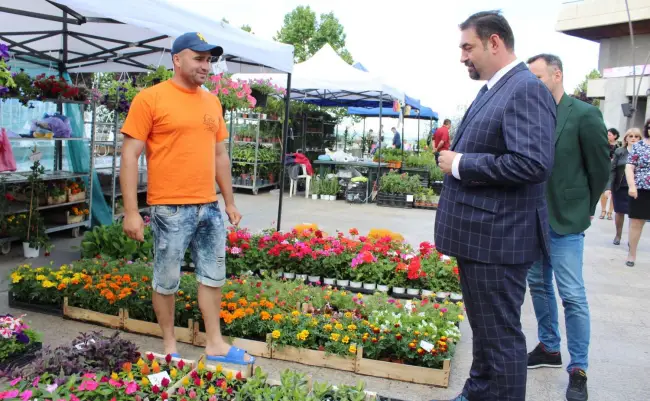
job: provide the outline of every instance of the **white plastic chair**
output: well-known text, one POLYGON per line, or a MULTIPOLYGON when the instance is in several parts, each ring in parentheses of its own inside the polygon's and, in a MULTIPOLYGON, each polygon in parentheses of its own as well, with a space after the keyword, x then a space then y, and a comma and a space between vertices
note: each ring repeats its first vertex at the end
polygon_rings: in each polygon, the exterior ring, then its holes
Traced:
POLYGON ((290 179, 290 188, 289 197, 291 197, 297 193, 298 183, 299 180, 305 178, 305 198, 309 197, 311 179, 312 177, 307 172, 305 164, 301 165, 302 170, 302 174, 297 176, 296 179, 290 179))

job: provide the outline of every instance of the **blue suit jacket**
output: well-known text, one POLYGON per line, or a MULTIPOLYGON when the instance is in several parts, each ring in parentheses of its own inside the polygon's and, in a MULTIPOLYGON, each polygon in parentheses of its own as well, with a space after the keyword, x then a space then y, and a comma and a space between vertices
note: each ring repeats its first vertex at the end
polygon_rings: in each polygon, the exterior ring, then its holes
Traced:
POLYGON ((554 158, 554 135, 556 123, 556 104, 549 90, 521 63, 512 69, 470 107, 457 131, 450 149, 463 154, 459 166, 460 180, 446 175, 436 217, 435 243, 438 250, 447 255, 490 264, 522 264, 535 261, 548 252, 548 215, 545 196, 545 184, 552 170, 554 158))

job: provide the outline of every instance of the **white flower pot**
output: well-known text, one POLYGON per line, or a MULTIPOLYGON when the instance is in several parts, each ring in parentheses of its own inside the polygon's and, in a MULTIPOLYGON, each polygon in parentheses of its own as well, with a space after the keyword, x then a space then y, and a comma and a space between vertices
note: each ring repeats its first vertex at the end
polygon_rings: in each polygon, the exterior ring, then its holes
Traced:
POLYGON ((307 280, 307 274, 298 274, 297 273, 296 278, 299 281, 303 281, 303 282, 307 280))
POLYGON ((40 253, 40 248, 32 248, 29 246, 29 242, 23 242, 24 257, 27 258, 35 258, 39 257, 40 253))
POLYGON ((350 281, 350 283, 349 283, 351 288, 362 288, 362 282, 350 281))
POLYGON ((407 294, 410 295, 418 295, 420 294, 420 290, 418 289, 408 288, 407 290, 407 294))
POLYGON ((274 275, 274 277, 279 278, 283 277, 283 274, 285 273, 281 272, 275 272, 274 275))
POLYGON ((284 278, 289 279, 294 279, 295 277, 295 273, 289 273, 285 272, 284 274, 284 278))
POLYGON ((462 294, 458 293, 451 293, 450 296, 450 300, 454 302, 459 302, 463 300, 462 294))
POLYGON ((393 287, 392 291, 396 294, 404 294, 405 292, 405 288, 399 287, 393 287))
POLYGON ((445 292, 437 292, 436 295, 436 300, 439 302, 443 302, 449 295, 449 293, 445 292))
POLYGON ((433 296, 433 291, 429 290, 422 290, 422 296, 427 297, 431 296, 432 294, 433 296))
POLYGON ((319 282, 320 280, 320 276, 308 276, 308 278, 309 282, 314 283, 319 282))
POLYGON ((188 265, 187 261, 183 260, 181 264, 182 267, 186 267, 188 265))
POLYGON ((349 286, 349 280, 337 280, 337 284, 338 286, 342 286, 344 287, 349 286))
POLYGON ((330 195, 329 200, 332 201, 336 201, 336 196, 334 195, 330 195))
POLYGON ((311 196, 313 200, 317 200, 318 199, 318 195, 316 194, 312 194, 311 196))
POLYGON ((332 278, 324 278, 324 284, 327 285, 334 285, 336 281, 336 279, 332 278))
POLYGON ((367 290, 375 290, 377 286, 376 285, 375 283, 364 283, 363 286, 364 289, 367 290))
POLYGON ((325 195, 321 194, 320 197, 321 200, 329 200, 329 195, 325 195))
POLYGON ((190 262, 189 265, 190 268, 195 268, 195 264, 192 262, 190 262))
POLYGON ((377 290, 381 292, 387 293, 389 289, 390 288, 386 285, 377 285, 377 290))

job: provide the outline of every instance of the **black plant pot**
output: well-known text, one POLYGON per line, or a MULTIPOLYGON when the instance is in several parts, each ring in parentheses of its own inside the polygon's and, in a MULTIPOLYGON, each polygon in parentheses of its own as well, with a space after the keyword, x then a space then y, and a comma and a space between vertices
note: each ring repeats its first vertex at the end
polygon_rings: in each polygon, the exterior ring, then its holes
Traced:
POLYGON ((264 108, 267 104, 268 95, 262 93, 257 90, 253 89, 251 92, 251 96, 256 99, 256 107, 264 108))

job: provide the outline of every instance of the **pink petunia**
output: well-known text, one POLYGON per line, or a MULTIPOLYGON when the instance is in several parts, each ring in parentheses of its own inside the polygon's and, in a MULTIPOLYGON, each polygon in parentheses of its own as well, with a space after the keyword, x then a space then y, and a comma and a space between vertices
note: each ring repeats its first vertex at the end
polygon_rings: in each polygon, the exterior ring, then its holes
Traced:
POLYGON ((95 381, 91 380, 86 380, 88 381, 83 381, 79 387, 79 390, 84 391, 93 391, 98 387, 99 383, 95 381))
POLYGON ((237 91, 237 97, 238 99, 242 99, 244 97, 244 93, 243 91, 239 91, 238 93, 237 91))
POLYGON ((222 88, 221 91, 222 94, 225 95, 229 95, 229 89, 227 88, 222 88))
POLYGON ((12 387, 19 383, 22 379, 22 377, 18 377, 14 379, 10 382, 10 386, 12 386, 12 387))
POLYGON ((125 391, 126 394, 129 395, 137 391, 138 390, 138 386, 136 382, 134 381, 129 383, 128 384, 125 391))
POLYGON ((111 379, 110 378, 109 383, 110 385, 116 388, 121 388, 123 384, 122 382, 111 379))
POLYGON ((20 394, 21 397, 23 401, 27 401, 31 399, 33 392, 30 390, 26 390, 20 394))

